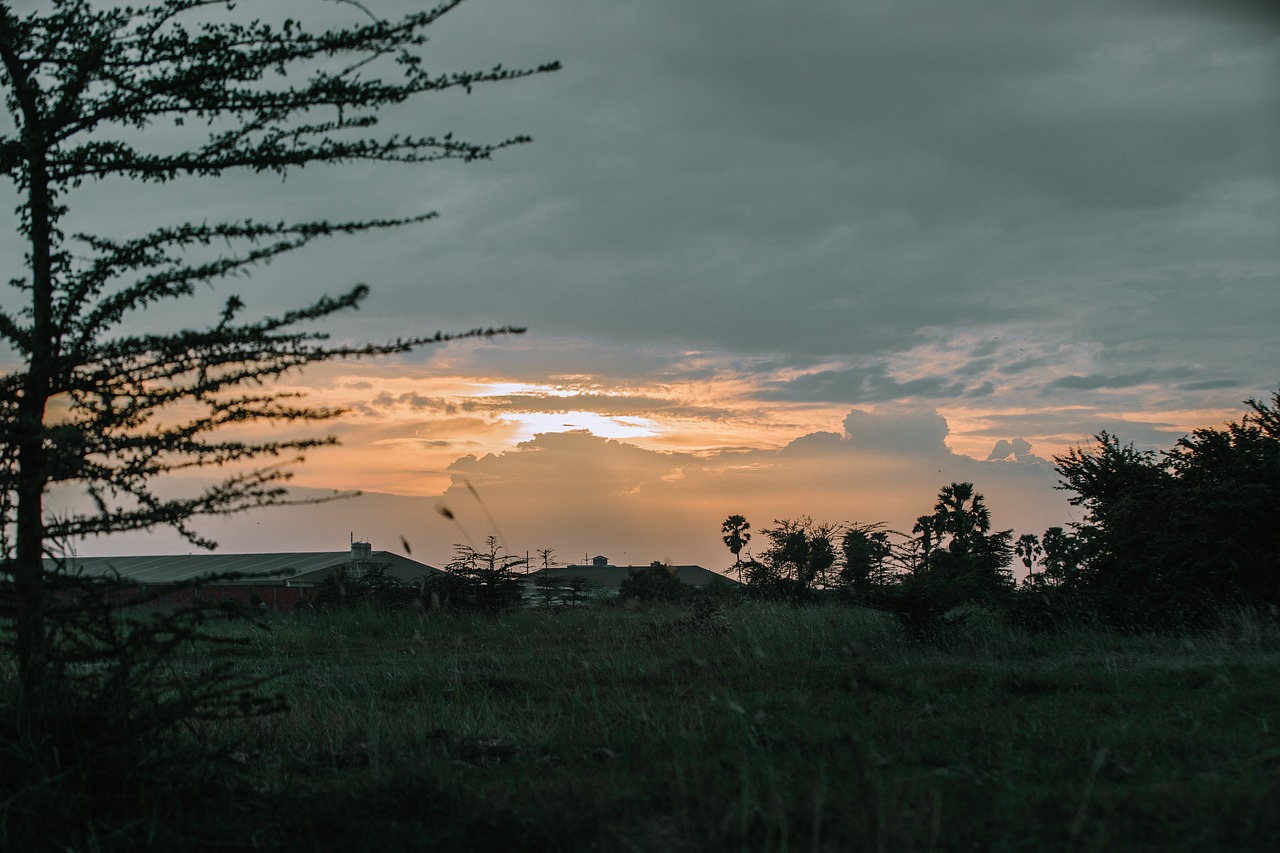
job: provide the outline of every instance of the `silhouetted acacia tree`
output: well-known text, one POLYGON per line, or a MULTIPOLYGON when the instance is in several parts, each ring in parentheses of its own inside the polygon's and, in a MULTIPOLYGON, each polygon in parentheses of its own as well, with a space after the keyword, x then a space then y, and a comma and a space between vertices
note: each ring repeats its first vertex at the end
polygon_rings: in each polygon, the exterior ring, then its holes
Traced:
POLYGON ((0 85, 13 129, 0 136, 0 173, 14 182, 25 259, 11 266, 17 307, 0 313, 0 337, 20 367, 0 379, 0 521, 5 572, 11 579, 19 669, 26 697, 35 696, 47 672, 49 579, 41 562, 53 542, 168 524, 196 545, 211 546, 188 523, 193 518, 286 502, 284 465, 331 439, 236 440, 215 435, 225 427, 262 422, 311 422, 333 417, 337 411, 298 404, 263 385, 289 371, 326 360, 400 352, 447 336, 401 339, 379 344, 333 344, 307 324, 357 306, 368 293, 364 284, 277 316, 244 319, 244 303, 233 294, 209 317, 191 317, 191 327, 164 332, 138 320, 143 311, 324 237, 423 222, 433 215, 351 221, 174 223, 125 237, 65 231, 76 189, 88 181, 166 182, 185 177, 217 177, 237 169, 283 176, 301 167, 365 161, 418 162, 483 159, 524 137, 484 145, 444 136, 375 135, 379 110, 417 95, 515 78, 556 67, 434 74, 424 69, 419 53, 428 27, 457 5, 459 0, 391 22, 378 21, 313 34, 291 19, 276 25, 238 19, 234 2, 173 0, 135 7, 108 7, 85 0, 53 0, 40 11, 21 16, 9 2, 0 2, 0 85), (232 465, 236 472, 195 496, 175 497, 155 484, 164 474, 232 465), (44 510, 45 491, 59 483, 81 483, 93 507, 54 519, 44 510))
POLYGON ((523 601, 523 580, 515 568, 525 565, 525 557, 505 554, 496 536, 488 536, 482 549, 460 544, 455 545, 455 556, 446 566, 446 571, 453 580, 450 591, 455 603, 491 612, 506 610, 519 606, 523 601))

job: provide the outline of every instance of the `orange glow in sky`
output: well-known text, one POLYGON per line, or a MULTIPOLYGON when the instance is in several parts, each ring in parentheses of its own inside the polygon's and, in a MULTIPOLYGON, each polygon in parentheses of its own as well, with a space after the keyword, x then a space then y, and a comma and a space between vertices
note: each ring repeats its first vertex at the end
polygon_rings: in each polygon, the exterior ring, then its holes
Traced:
POLYGON ((929 511, 937 489, 951 481, 973 481, 988 497, 997 525, 1033 533, 1074 519, 1052 471, 1051 457, 1090 440, 1082 425, 1103 421, 1162 431, 1164 447, 1200 423, 1218 424, 1237 413, 1108 409, 1105 394, 1096 407, 924 406, 905 400, 856 407, 768 399, 769 376, 729 371, 676 381, 608 383, 607 377, 579 376, 535 383, 501 376, 467 376, 455 368, 393 361, 326 366, 300 377, 289 390, 305 391, 312 400, 348 410, 328 426, 342 445, 313 452, 293 481, 301 488, 361 490, 367 496, 335 507, 281 510, 271 534, 279 537, 301 518, 337 518, 324 529, 347 526, 386 545, 405 535, 419 558, 441 564, 461 534, 430 512, 435 502, 447 501, 470 535, 484 535, 490 524, 463 483, 477 487, 504 536, 517 550, 556 547, 571 555, 581 550, 644 562, 660 558, 724 568, 717 524, 729 514, 744 513, 759 530, 779 518, 807 515, 830 521, 885 522, 895 529, 909 529, 915 516, 929 511), (1031 447, 1027 455, 988 462, 993 446, 1017 438, 1031 447), (1012 433, 1010 424, 1049 424, 1012 433))
MULTIPOLYGON (((432 92, 379 113, 372 137, 430 135, 495 146, 492 157, 424 163, 352 162, 290 172, 286 183, 233 174, 187 184, 87 182, 68 194, 68 235, 81 230, 113 240, 180 222, 350 222, 440 213, 428 223, 323 240, 179 302, 149 305, 140 326, 205 328, 231 294, 243 298, 246 317, 273 317, 364 282, 371 295, 358 309, 307 327, 346 344, 463 335, 398 357, 326 364, 288 375, 272 389, 345 411, 327 424, 239 425, 227 434, 271 440, 330 432, 341 444, 312 451, 292 481, 308 498, 336 489, 366 492, 356 501, 274 510, 207 524, 225 550, 332 550, 358 534, 390 548, 404 535, 416 558, 443 563, 460 534, 431 509, 444 501, 476 537, 491 527, 463 481, 478 489, 513 548, 726 566, 719 525, 728 514, 745 514, 757 530, 794 516, 909 527, 948 482, 971 481, 988 497, 996 527, 1036 533, 1079 516, 1056 486, 1052 459, 1105 430, 1144 449, 1167 449, 1189 431, 1240 418, 1243 400, 1275 390, 1275 318, 1280 315, 1280 110, 1277 105, 1280 42, 1238 3, 1009 3, 627 4, 625 13, 587 16, 570 0, 485 0, 443 16, 422 57, 441 72, 562 62, 564 71, 476 87, 464 97, 432 92), (527 334, 467 335, 466 330, 526 326, 527 334)), ((86 544, 83 553, 186 551, 187 544, 159 533, 86 544)), ((23 241, 12 216, 0 230, 0 255, 21 267, 23 241)), ((364 19, 358 4, 301 4, 348 22, 364 19)), ((390 21, 422 4, 384 0, 375 11, 390 21)), ((389 55, 359 70, 369 80, 395 69, 389 55)), ((2 310, 25 323, 21 287, 2 310)))

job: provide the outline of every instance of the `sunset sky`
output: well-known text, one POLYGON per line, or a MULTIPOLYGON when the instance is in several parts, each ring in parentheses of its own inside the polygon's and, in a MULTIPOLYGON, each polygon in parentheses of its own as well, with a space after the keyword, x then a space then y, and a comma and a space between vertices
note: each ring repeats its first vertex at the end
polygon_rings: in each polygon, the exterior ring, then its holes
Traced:
MULTIPOLYGON (((535 139, 481 164, 367 165, 152 188, 90 186, 68 200, 80 221, 103 231, 135 220, 348 218, 439 211, 433 223, 315 246, 220 287, 211 305, 239 292, 254 311, 273 312, 366 281, 373 291, 363 310, 328 324, 337 337, 361 341, 509 323, 529 327, 526 335, 437 346, 403 358, 326 366, 288 380, 315 401, 351 409, 331 426, 343 446, 314 453, 294 481, 303 489, 362 489, 365 497, 324 506, 283 509, 201 524, 227 551, 344 549, 352 534, 442 566, 456 542, 498 532, 515 552, 554 546, 562 562, 602 553, 623 564, 664 560, 723 569, 732 562, 718 531, 727 514, 745 514, 757 532, 779 517, 884 523, 907 531, 947 482, 969 479, 990 499, 996 527, 1031 533, 1080 517, 1055 485, 1051 459, 1104 428, 1142 447, 1165 448, 1192 429, 1238 418, 1244 398, 1269 396, 1280 380, 1280 16, 1270 2, 974 0, 878 0, 592 3, 575 0, 471 0, 435 26, 425 63, 442 71, 563 62, 560 73, 421 99, 384 116, 385 128, 495 141, 522 133, 535 139), (434 511, 443 502, 461 527, 434 511)), ((83 554, 191 551, 167 533, 84 542, 83 554)), ((302 22, 360 21, 353 5, 289 3, 302 22)), ((364 0, 386 18, 418 7, 404 0, 364 0)), ((192 322, 186 306, 152 314, 157 322, 192 322)))

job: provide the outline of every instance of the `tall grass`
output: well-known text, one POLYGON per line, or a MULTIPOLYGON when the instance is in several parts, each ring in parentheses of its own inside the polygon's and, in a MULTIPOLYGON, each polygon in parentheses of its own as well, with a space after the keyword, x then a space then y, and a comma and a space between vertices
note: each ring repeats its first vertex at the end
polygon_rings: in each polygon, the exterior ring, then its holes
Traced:
POLYGON ((700 619, 687 609, 556 608, 503 614, 338 612, 277 616, 236 654, 247 673, 273 676, 293 707, 286 715, 207 725, 195 733, 205 744, 224 747, 237 771, 204 806, 193 803, 155 834, 156 844, 320 850, 374 849, 635 850, 1272 849, 1279 816, 1280 632, 1272 618, 1250 613, 1228 613, 1218 631, 1191 637, 1143 637, 1084 630, 1034 635, 1011 629, 990 614, 973 613, 954 634, 928 644, 915 639, 886 614, 841 607, 799 608, 748 601, 700 619))

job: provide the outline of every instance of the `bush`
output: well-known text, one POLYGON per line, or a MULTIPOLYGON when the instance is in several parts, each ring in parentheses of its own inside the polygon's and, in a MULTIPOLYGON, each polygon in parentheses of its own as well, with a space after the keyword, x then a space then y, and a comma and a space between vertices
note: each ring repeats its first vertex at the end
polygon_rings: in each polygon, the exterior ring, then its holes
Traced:
POLYGON ((680 580, 675 570, 671 567, 656 561, 649 566, 642 569, 631 569, 619 588, 619 599, 631 599, 642 602, 682 603, 687 600, 692 588, 680 580))
POLYGON ((1069 502, 1084 509, 1086 518, 1075 527, 1083 549, 1079 584, 1090 593, 1101 617, 1116 628, 1198 628, 1213 625, 1221 608, 1280 605, 1280 395, 1278 391, 1268 404, 1249 399, 1245 417, 1223 429, 1200 429, 1161 455, 1138 450, 1106 432, 1099 433, 1094 451, 1076 449, 1056 460, 1064 488, 1075 493, 1069 502))
MULTIPOLYGON (((212 721, 277 713, 285 708, 284 698, 260 693, 265 679, 236 668, 221 652, 249 641, 228 636, 223 623, 253 620, 254 612, 237 602, 198 602, 179 608, 165 608, 117 580, 51 575, 52 603, 46 614, 52 660, 38 696, 29 695, 11 668, 0 673, 0 791, 0 849, 137 849, 159 830, 156 816, 180 809, 184 801, 199 800, 195 787, 207 788, 218 772, 220 755, 192 736, 212 721)), ((0 637, 7 653, 15 646, 10 622, 0 637)), ((0 587, 0 598, 8 610, 12 600, 8 590, 0 587)))
POLYGON ((357 608, 364 606, 386 609, 407 609, 416 606, 421 599, 421 584, 406 583, 387 574, 385 565, 374 565, 357 574, 345 567, 340 567, 317 586, 314 602, 317 607, 357 608))

